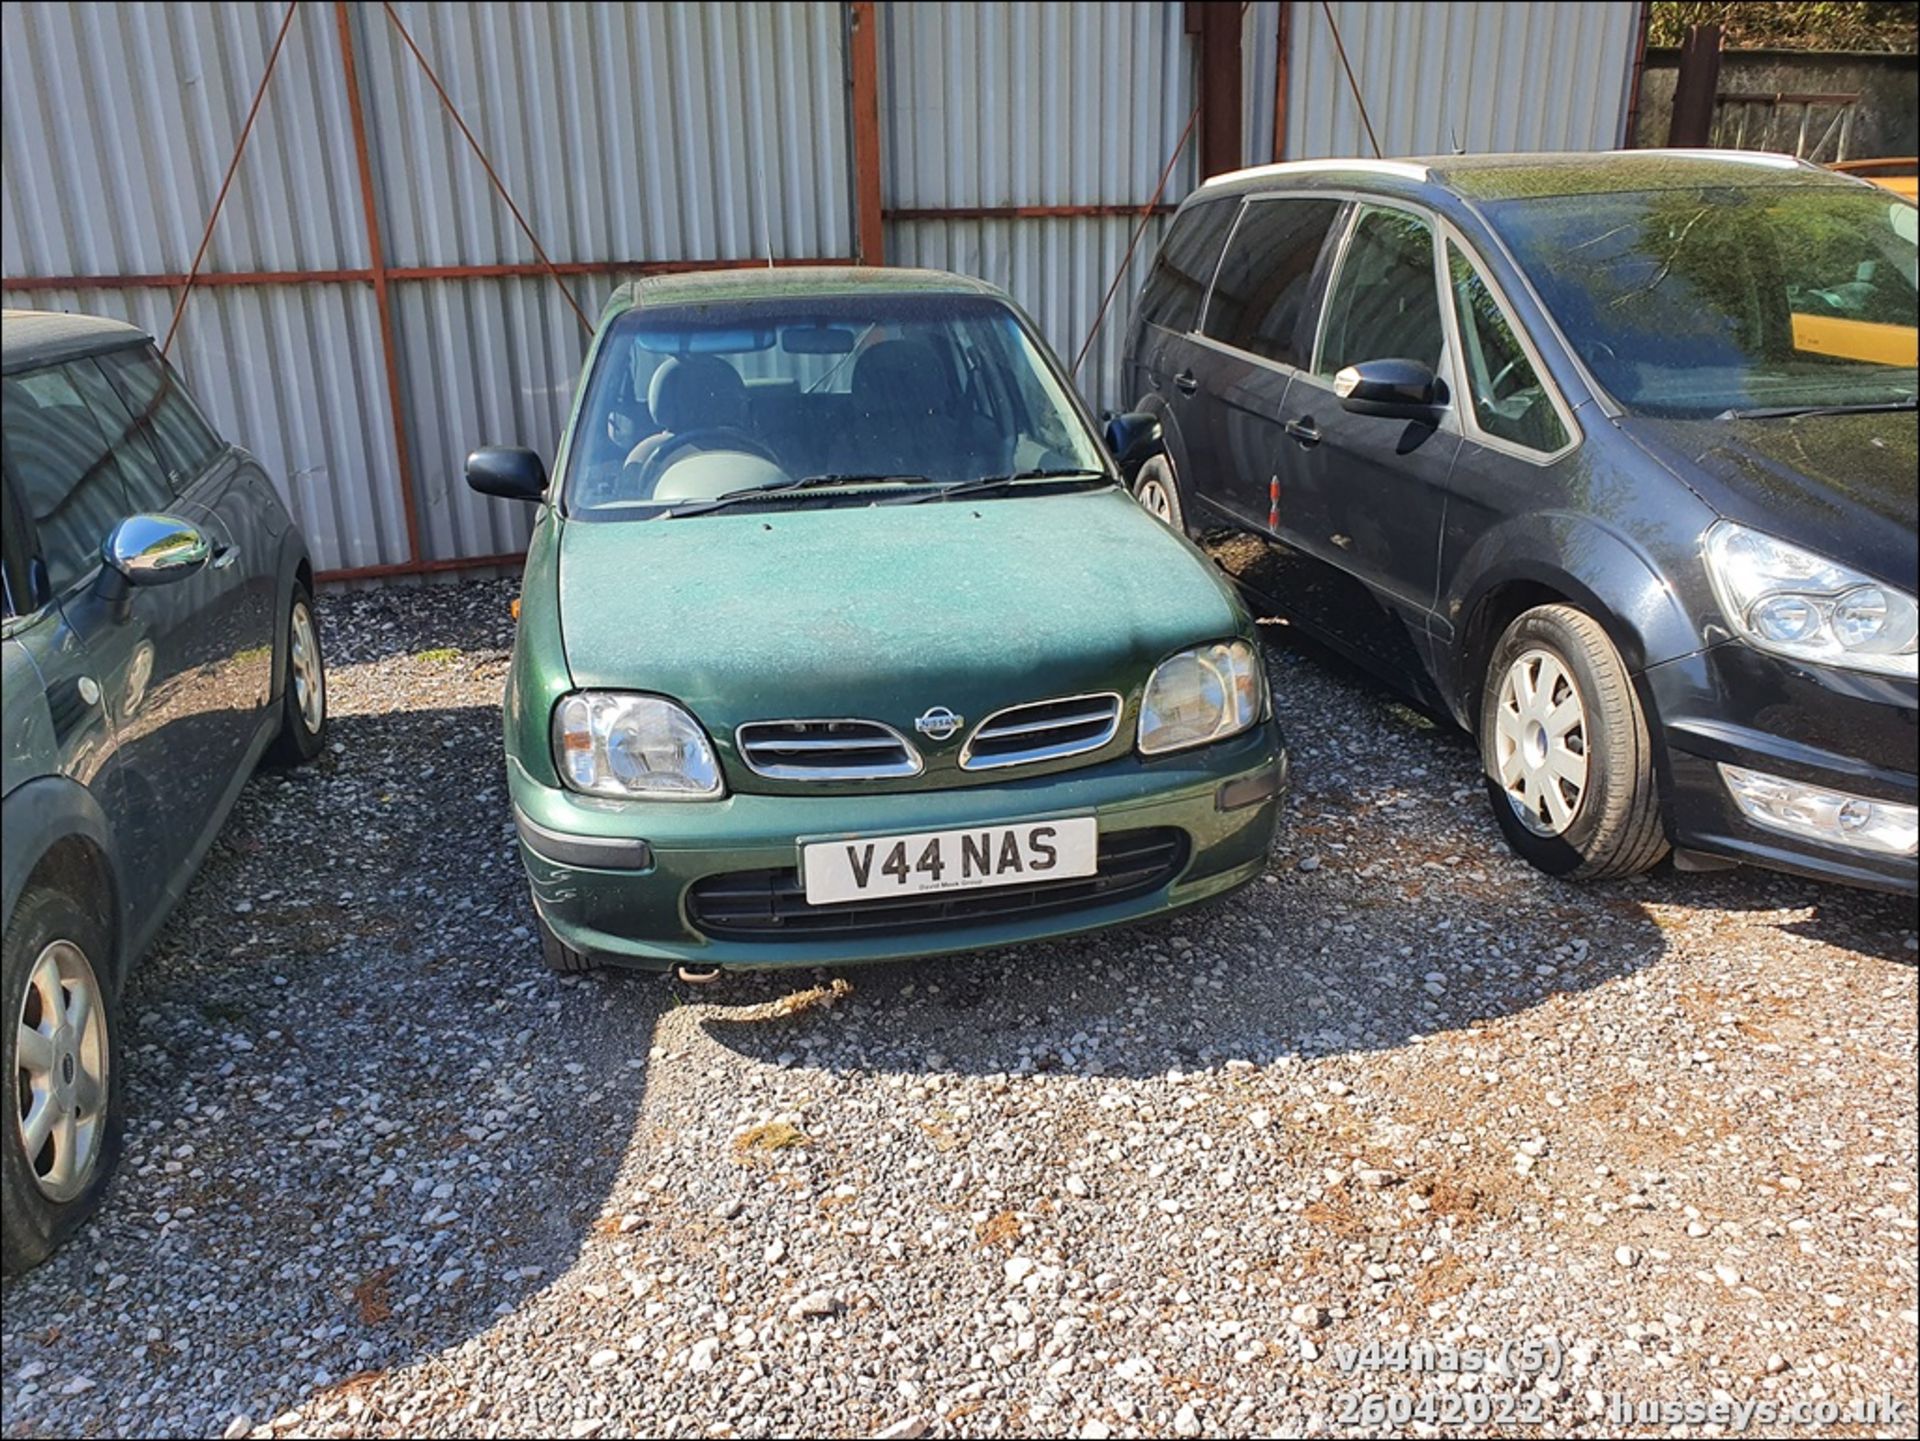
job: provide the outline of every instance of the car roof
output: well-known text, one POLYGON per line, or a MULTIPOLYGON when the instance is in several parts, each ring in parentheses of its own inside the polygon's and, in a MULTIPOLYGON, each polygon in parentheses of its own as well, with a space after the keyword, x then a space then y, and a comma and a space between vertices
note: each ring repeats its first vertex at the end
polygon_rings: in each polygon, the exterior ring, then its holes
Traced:
POLYGON ((610 296, 602 319, 628 309, 879 294, 919 295, 940 294, 986 296, 1006 300, 1004 292, 983 281, 938 270, 876 266, 824 265, 758 266, 656 274, 623 283, 610 296))
POLYGON ((129 324, 107 318, 68 313, 7 309, 0 313, 0 372, 7 373, 151 341, 147 332, 129 324))
POLYGON ((1209 180, 1195 192, 1195 198, 1244 193, 1279 186, 1378 189, 1404 194, 1436 189, 1473 201, 1672 189, 1790 185, 1844 186, 1854 182, 1795 158, 1766 152, 1719 150, 1645 150, 1639 151, 1485 154, 1372 160, 1357 158, 1285 162, 1228 173, 1209 180))

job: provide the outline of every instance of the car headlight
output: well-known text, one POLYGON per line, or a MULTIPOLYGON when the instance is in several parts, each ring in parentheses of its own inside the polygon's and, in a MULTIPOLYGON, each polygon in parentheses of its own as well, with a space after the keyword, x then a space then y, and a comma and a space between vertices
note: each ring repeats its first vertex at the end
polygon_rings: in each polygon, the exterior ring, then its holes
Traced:
POLYGON ((1143 755, 1163 754, 1230 737, 1258 723, 1265 706, 1264 673, 1252 645, 1236 640, 1187 649, 1166 659, 1152 672, 1141 700, 1137 745, 1143 755))
POLYGON ((1720 606, 1733 631, 1758 648, 1809 662, 1910 678, 1916 678, 1916 636, 1920 634, 1920 610, 1913 597, 1850 568, 1734 523, 1721 521, 1706 533, 1704 548, 1706 567, 1720 606))
POLYGON ((669 700, 647 695, 588 691, 565 696, 553 713, 553 743, 557 768, 564 783, 573 790, 598 796, 658 800, 714 800, 725 793, 712 745, 698 722, 682 707, 669 700))

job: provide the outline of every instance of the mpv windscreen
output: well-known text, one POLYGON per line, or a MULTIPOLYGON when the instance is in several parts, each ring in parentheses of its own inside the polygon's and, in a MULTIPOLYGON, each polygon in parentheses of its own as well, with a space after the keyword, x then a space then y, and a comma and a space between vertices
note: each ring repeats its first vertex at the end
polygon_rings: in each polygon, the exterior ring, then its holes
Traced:
POLYGON ((1681 189, 1509 200, 1487 209, 1575 350, 1604 387, 1628 410, 1655 416, 1700 417, 1745 410, 1911 403, 1916 389, 1916 210, 1912 205, 1866 189, 1840 194, 1830 187, 1681 189))
POLYGON ((1026 472, 1105 471, 1097 443, 1016 315, 997 301, 943 295, 936 298, 854 297, 631 313, 611 327, 591 382, 566 480, 569 515, 596 520, 652 518, 685 501, 830 477, 853 483, 951 483, 1026 472))

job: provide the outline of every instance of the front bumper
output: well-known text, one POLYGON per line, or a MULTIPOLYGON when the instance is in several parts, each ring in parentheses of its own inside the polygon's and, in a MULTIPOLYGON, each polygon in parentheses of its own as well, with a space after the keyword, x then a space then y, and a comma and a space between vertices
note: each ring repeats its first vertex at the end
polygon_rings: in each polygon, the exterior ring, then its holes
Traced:
POLYGON ((807 796, 738 794, 710 803, 607 802, 539 784, 509 755, 509 790, 535 905, 544 921, 567 946, 603 959, 657 968, 679 965, 767 968, 891 960, 1004 946, 1137 921, 1224 893, 1262 873, 1286 778, 1287 759, 1276 725, 1268 724, 1224 743, 1154 760, 1130 757, 1083 770, 948 791, 807 796), (709 876, 797 867, 801 841, 903 833, 1084 815, 1096 816, 1102 834, 1172 827, 1186 835, 1184 862, 1165 885, 1143 894, 1090 902, 1083 908, 914 931, 800 939, 719 939, 703 933, 691 913, 690 890, 709 876))
POLYGON ((1840 883, 1911 895, 1920 890, 1920 865, 1913 856, 1883 855, 1815 841, 1757 825, 1740 812, 1721 773, 1721 763, 1876 800, 1911 806, 1916 803, 1917 691, 1914 682, 1808 666, 1771 656, 1736 641, 1649 668, 1643 676, 1665 747, 1665 802, 1669 835, 1677 847, 1840 883))

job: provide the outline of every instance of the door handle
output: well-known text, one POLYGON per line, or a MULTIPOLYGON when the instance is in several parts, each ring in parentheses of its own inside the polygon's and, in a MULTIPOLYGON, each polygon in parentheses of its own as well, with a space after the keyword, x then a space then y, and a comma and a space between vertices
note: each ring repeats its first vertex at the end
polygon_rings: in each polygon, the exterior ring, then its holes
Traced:
POLYGON ((1174 378, 1174 384, 1183 393, 1189 395, 1196 394, 1199 382, 1190 368, 1174 378))
POLYGON ((1284 428, 1287 433, 1304 447, 1309 447, 1320 442, 1322 435, 1310 416, 1286 421, 1284 428))
POLYGON ((229 568, 240 558, 240 551, 236 545, 229 544, 215 549, 212 560, 212 569, 223 570, 229 568))

